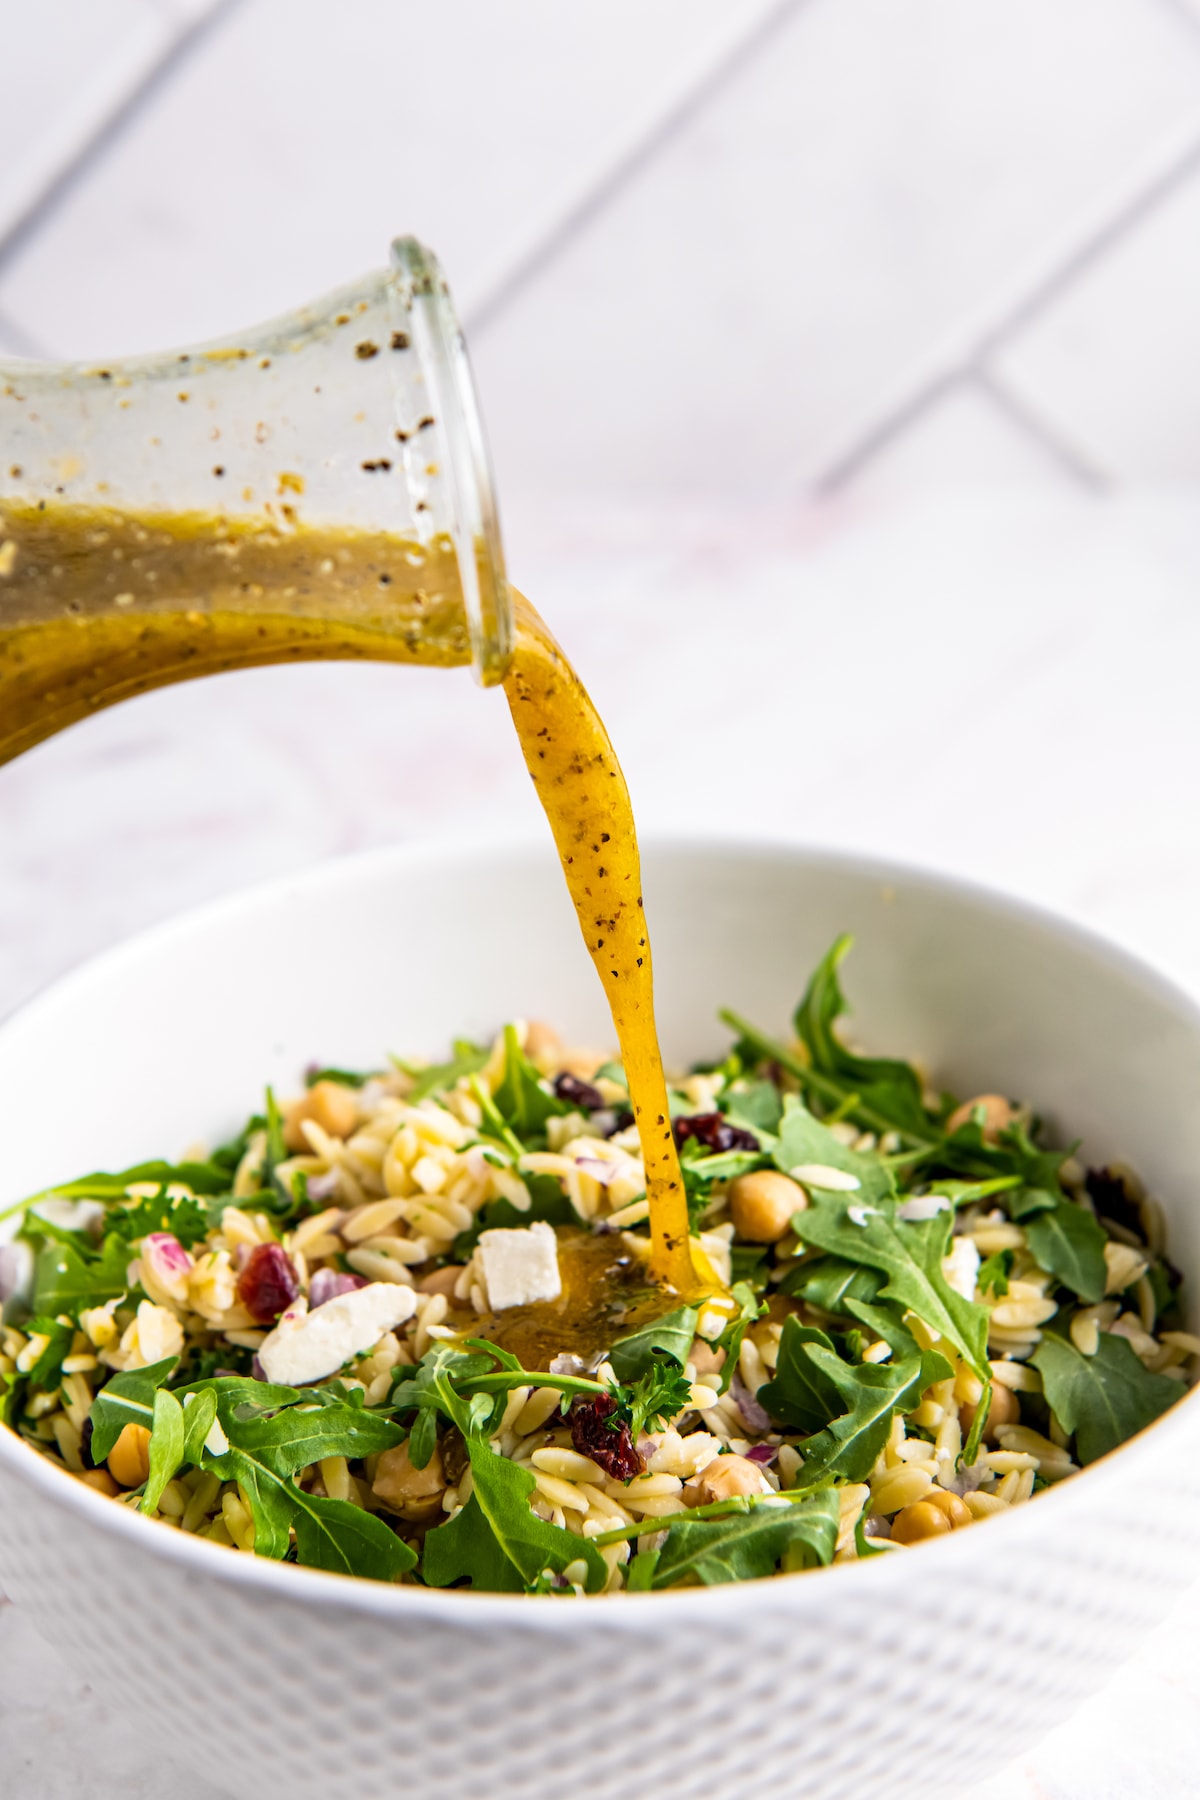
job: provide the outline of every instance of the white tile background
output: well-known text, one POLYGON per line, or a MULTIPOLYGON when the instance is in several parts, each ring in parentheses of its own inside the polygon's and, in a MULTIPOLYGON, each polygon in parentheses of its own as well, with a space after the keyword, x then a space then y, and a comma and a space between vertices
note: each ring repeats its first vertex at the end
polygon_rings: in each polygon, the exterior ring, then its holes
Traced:
MULTIPOLYGON (((936 863, 1045 902, 1118 937, 1200 993, 1197 673, 1200 630, 1200 0, 577 0, 342 0, 0 0, 0 355, 94 356, 187 341, 252 323, 381 262, 391 233, 416 230, 442 254, 466 320, 496 455, 512 566, 577 656, 610 721, 646 825, 773 831, 936 863)), ((265 671, 154 695, 73 730, 0 773, 0 1013, 81 956, 183 905, 343 850, 420 835, 539 827, 497 695, 391 668, 265 671)), ((997 1775, 1004 1747, 982 1746, 978 1800, 1141 1800, 1194 1792, 1195 1597, 1122 1679, 1020 1769, 997 1775)), ((19 1773, 19 1800, 130 1800, 162 1790, 131 1722, 106 1716, 9 1609, 0 1613, 0 1766, 19 1773)), ((171 1778, 178 1800, 216 1800, 216 1770, 171 1778)))

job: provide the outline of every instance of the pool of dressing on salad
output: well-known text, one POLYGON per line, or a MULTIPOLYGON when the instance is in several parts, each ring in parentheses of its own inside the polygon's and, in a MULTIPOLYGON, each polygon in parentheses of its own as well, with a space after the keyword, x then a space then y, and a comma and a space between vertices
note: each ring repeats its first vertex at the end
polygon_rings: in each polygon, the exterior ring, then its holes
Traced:
MULTIPOLYGON (((425 547, 382 534, 298 525, 286 530, 202 514, 137 514, 46 501, 34 506, 0 505, 0 763, 106 705, 181 679, 291 660, 371 659, 441 667, 466 666, 471 660, 453 546, 447 538, 425 547)), ((532 605, 514 593, 516 641, 504 687, 522 750, 552 832, 584 939, 605 991, 623 1060, 644 1160, 651 1225, 650 1275, 657 1285, 692 1300, 721 1286, 692 1254, 686 1201, 654 1019, 651 953, 642 900, 640 864, 630 796, 608 734, 582 682, 532 605)), ((546 1340, 601 1275, 595 1256, 570 1255, 562 1300, 545 1320, 546 1340)), ((614 1273, 614 1295, 627 1279, 614 1273)))

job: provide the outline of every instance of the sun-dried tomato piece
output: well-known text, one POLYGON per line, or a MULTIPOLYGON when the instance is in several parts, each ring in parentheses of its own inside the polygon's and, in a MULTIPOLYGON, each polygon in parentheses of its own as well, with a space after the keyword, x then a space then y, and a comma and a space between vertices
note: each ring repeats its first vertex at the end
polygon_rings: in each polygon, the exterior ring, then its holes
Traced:
POLYGON ((589 1399, 577 1399, 570 1410, 572 1443, 580 1454, 590 1457, 613 1479, 628 1480, 643 1473, 642 1459, 633 1442, 629 1426, 624 1420, 614 1427, 609 1421, 616 1408, 616 1401, 610 1396, 599 1396, 589 1399))
POLYGON ((270 1242, 254 1246, 239 1276, 237 1286, 238 1297, 256 1322, 262 1324, 273 1323, 299 1292, 299 1282, 291 1261, 278 1243, 270 1242))
POLYGON ((602 1095, 596 1087, 564 1070, 555 1077, 553 1087, 557 1097, 568 1104, 588 1112, 593 1112, 604 1109, 606 1104, 602 1095))
POLYGON ((689 1139, 693 1139, 712 1151, 721 1152, 736 1150, 758 1151, 760 1147, 757 1139, 750 1131, 732 1125, 719 1111, 676 1118, 672 1124, 679 1146, 689 1139))

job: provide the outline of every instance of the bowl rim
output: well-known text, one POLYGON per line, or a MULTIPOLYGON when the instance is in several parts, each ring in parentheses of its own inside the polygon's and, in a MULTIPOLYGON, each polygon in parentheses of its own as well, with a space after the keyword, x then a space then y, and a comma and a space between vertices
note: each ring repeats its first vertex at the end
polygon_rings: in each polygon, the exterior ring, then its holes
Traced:
MULTIPOLYGON (((58 1510, 70 1513, 190 1576, 285 1600, 400 1622, 423 1617, 448 1625, 565 1630, 579 1616, 641 1630, 647 1602, 666 1623, 672 1609, 723 1614, 751 1603, 759 1610, 822 1603, 829 1580, 885 1583, 881 1596, 899 1579, 908 1558, 891 1553, 748 1583, 596 1597, 602 1608, 561 1606, 555 1596, 514 1595, 391 1584, 240 1554, 114 1503, 48 1461, 8 1426, 0 1425, 0 1469, 33 1489, 58 1510)), ((715 835, 653 831, 642 841, 643 858, 768 859, 804 869, 842 873, 868 883, 937 896, 1034 928, 1058 944, 1084 951, 1176 1013, 1200 1037, 1200 1007, 1180 986, 1102 935, 1041 906, 978 882, 911 863, 756 833, 715 835)), ((516 838, 487 835, 381 847, 330 859, 187 909, 128 937, 48 982, 0 1020, 0 1039, 32 1013, 71 1000, 74 990, 138 957, 256 908, 277 909, 298 892, 352 886, 379 871, 477 863, 483 857, 558 870, 553 846, 528 832, 516 838)), ((1199 1383, 1150 1425, 1083 1471, 1087 1495, 1124 1477, 1133 1454, 1143 1454, 1149 1439, 1195 1429, 1200 1393, 1199 1383)), ((1038 1507, 1018 1506, 988 1521, 989 1543, 1000 1546, 995 1533, 1005 1530, 1010 1541, 1050 1516, 1047 1509, 1079 1505, 1077 1476, 1037 1495, 1038 1507)), ((939 1555, 947 1572, 952 1558, 970 1555, 973 1533, 955 1531, 923 1546, 922 1557, 939 1555)))

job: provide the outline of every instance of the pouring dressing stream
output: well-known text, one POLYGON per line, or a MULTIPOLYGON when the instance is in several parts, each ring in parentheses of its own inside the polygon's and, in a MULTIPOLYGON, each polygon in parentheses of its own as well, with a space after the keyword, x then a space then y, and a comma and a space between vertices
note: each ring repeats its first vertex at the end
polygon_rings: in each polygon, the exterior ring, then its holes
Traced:
POLYGON ((484 442, 466 358, 445 285, 430 254, 408 239, 393 247, 393 270, 234 344, 92 370, 12 366, 0 376, 0 762, 106 705, 168 683, 210 673, 293 660, 369 659, 446 668, 473 664, 484 686, 502 681, 523 753, 553 834, 584 939, 610 1005, 643 1154, 651 1223, 650 1273, 656 1283, 692 1300, 721 1285, 695 1255, 654 1021, 651 959, 630 795, 607 733, 581 681, 531 604, 507 589, 484 442), (375 374, 382 355, 390 381, 375 374))

